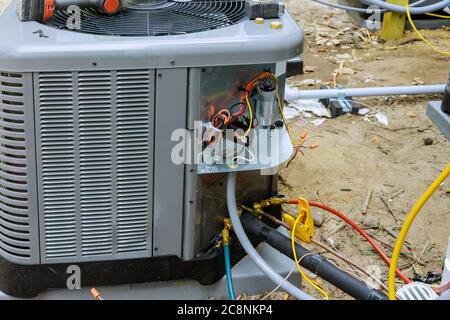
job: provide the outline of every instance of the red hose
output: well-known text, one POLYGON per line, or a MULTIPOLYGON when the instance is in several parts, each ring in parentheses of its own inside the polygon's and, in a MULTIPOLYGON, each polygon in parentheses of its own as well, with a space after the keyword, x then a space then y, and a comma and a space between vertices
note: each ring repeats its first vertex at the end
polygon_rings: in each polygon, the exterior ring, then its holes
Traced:
MULTIPOLYGON (((314 202, 309 202, 309 205, 315 207, 325 210, 335 215, 344 221, 352 227, 366 239, 374 249, 383 259, 387 264, 390 267, 391 261, 382 250, 372 238, 360 227, 354 222, 346 216, 338 211, 334 209, 320 203, 314 202)), ((412 281, 406 276, 396 267, 396 272, 399 277, 406 283, 411 283, 412 281)), ((290 200, 286 203, 291 204, 298 204, 298 200, 290 200)))

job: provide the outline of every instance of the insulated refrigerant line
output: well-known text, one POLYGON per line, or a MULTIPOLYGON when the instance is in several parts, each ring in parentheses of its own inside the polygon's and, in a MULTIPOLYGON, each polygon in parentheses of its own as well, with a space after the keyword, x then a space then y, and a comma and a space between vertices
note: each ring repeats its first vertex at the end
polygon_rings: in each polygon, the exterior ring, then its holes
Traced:
POLYGON ((287 292, 291 295, 300 300, 314 300, 316 299, 295 286, 289 282, 284 280, 284 278, 269 266, 265 260, 261 257, 255 249, 247 236, 241 223, 236 202, 236 180, 237 172, 232 172, 228 174, 227 181, 227 205, 234 232, 236 235, 244 250, 255 264, 274 282, 279 285, 287 292))

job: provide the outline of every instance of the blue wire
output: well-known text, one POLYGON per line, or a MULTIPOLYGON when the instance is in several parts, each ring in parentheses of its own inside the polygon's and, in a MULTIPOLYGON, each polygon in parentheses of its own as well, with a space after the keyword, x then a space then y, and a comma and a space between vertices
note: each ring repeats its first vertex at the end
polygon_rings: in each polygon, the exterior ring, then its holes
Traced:
POLYGON ((230 300, 236 300, 232 277, 231 268, 230 254, 229 245, 224 245, 224 256, 226 273, 227 287, 228 292, 230 300))

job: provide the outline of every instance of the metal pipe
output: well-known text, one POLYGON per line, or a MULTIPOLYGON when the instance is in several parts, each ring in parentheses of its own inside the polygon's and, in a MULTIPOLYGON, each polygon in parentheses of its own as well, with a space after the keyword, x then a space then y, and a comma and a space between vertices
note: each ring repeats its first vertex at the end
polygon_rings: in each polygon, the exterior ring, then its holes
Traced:
POLYGON ((427 94, 435 94, 444 93, 446 85, 444 83, 439 85, 404 86, 388 87, 376 87, 354 88, 325 89, 311 90, 298 90, 287 87, 286 88, 285 98, 294 100, 301 99, 337 98, 340 97, 358 97, 381 96, 404 95, 427 94))
POLYGON ((237 172, 232 172, 228 174, 227 181, 227 205, 234 232, 245 251, 254 263, 273 281, 278 284, 287 292, 291 295, 300 300, 315 300, 315 298, 304 292, 283 278, 283 277, 273 270, 257 252, 248 238, 241 224, 236 203, 236 180, 237 172))

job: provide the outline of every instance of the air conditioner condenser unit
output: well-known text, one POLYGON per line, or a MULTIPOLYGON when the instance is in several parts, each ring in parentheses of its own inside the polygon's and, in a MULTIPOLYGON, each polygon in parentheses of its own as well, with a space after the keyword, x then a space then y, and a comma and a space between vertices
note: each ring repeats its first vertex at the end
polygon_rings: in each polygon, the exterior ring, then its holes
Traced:
MULTIPOLYGON (((234 167, 214 164, 174 163, 172 157, 174 145, 173 132, 179 129, 194 132, 196 120, 206 124, 210 122, 211 110, 238 104, 244 86, 259 74, 268 72, 276 76, 282 100, 287 59, 300 55, 304 34, 287 12, 274 19, 249 19, 247 0, 210 0, 148 1, 126 0, 121 11, 111 15, 89 8, 55 10, 52 18, 45 22, 21 21, 17 13, 18 2, 12 1, 0 17, 0 271, 0 291, 16 297, 34 297, 46 289, 66 287, 67 267, 75 265, 82 269, 82 286, 95 286, 183 279, 194 279, 203 284, 212 284, 223 276, 222 253, 214 248, 214 238, 220 232, 226 212, 225 177, 228 170, 238 170, 238 198, 250 202, 275 194, 277 190, 277 174, 261 175, 259 165, 234 167)), ((236 240, 232 245, 234 263, 244 256, 236 240)), ((258 122, 267 120, 256 111, 258 122)))

